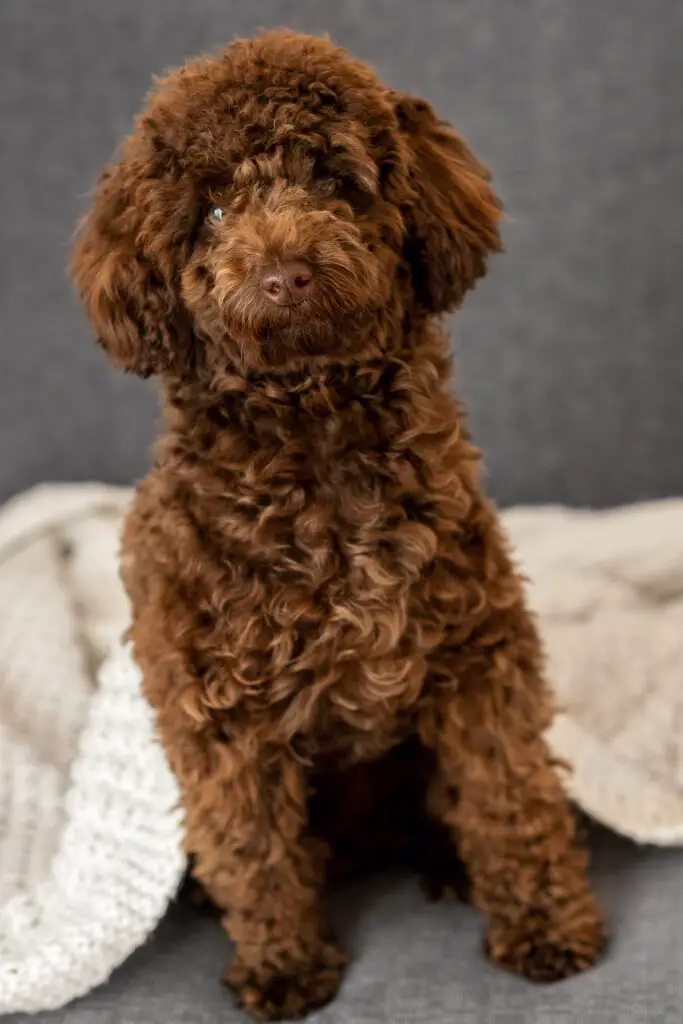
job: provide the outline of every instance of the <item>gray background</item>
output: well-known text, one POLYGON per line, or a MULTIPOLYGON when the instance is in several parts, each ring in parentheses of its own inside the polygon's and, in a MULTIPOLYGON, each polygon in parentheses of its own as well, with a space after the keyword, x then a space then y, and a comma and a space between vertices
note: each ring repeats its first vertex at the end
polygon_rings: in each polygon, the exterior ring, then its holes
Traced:
POLYGON ((551 501, 601 505, 683 491, 683 287, 683 120, 683 4, 671 0, 191 0, 0 0, 0 498, 44 478, 125 482, 144 471, 157 411, 152 386, 118 376, 91 343, 65 274, 70 235, 98 171, 128 128, 154 73, 261 25, 289 24, 314 31, 327 30, 373 64, 388 83, 424 94, 467 135, 493 169, 509 215, 505 233, 508 251, 453 323, 462 391, 470 403, 475 433, 484 450, 493 493, 505 503, 551 501))

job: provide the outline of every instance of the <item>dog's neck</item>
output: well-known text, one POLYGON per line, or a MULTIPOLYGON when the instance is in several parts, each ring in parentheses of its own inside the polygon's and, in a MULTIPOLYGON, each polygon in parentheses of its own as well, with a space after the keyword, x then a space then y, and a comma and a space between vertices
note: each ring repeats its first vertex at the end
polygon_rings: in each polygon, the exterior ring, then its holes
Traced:
POLYGON ((310 360, 285 369, 250 370, 238 364, 227 365, 203 379, 170 378, 165 381, 165 421, 170 432, 185 448, 224 449, 246 436, 253 447, 274 447, 288 438, 307 437, 315 444, 315 438, 336 433, 347 438, 356 434, 361 438, 366 427, 372 434, 382 433, 388 415, 405 424, 449 388, 450 366, 448 337, 439 323, 423 321, 384 354, 376 354, 358 361, 310 360))

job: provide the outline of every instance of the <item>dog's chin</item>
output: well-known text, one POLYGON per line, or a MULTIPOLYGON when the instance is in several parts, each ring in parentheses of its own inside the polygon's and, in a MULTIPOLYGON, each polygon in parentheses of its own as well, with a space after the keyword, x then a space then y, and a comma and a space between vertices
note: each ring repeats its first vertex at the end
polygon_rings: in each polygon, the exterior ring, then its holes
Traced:
POLYGON ((368 308, 339 309, 322 312, 305 302, 295 306, 278 308, 250 317, 239 332, 239 340, 244 358, 256 369, 285 369, 307 360, 318 358, 344 358, 351 353, 360 336, 366 333, 369 319, 368 308))

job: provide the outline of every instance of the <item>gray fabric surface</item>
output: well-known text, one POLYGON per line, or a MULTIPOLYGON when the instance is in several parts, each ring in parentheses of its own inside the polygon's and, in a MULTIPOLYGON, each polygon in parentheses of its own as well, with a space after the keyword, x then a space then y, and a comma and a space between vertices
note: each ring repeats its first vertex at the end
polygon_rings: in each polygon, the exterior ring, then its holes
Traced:
MULTIPOLYGON (((639 849, 607 833, 594 832, 594 878, 615 934, 611 950, 600 966, 583 976, 551 986, 535 986, 490 966, 481 954, 482 922, 472 908, 448 903, 427 905, 412 878, 398 878, 357 888, 335 899, 334 918, 354 959, 337 1002, 308 1018, 311 1024, 679 1024, 683 1018, 683 962, 680 956, 680 933, 683 922, 683 852, 639 849)), ((119 970, 108 986, 59 1013, 5 1017, 6 1024, 170 1024, 240 1024, 248 1019, 234 1010, 230 995, 218 982, 229 951, 217 921, 182 901, 169 915, 149 944, 119 970)))
POLYGON ((2 130, 0 248, 0 498, 43 478, 126 481, 144 470, 155 407, 149 387, 116 376, 91 345, 66 279, 64 263, 75 219, 100 167, 128 126, 154 71, 260 26, 287 23, 310 30, 326 30, 375 65, 389 83, 425 94, 464 131, 493 168, 508 209, 507 253, 455 323, 463 385, 491 474, 491 489, 505 502, 557 500, 601 504, 683 492, 683 361, 681 357, 683 232, 682 7, 678 0, 414 0, 191 0, 2 0, 0 7, 0 121, 2 130))

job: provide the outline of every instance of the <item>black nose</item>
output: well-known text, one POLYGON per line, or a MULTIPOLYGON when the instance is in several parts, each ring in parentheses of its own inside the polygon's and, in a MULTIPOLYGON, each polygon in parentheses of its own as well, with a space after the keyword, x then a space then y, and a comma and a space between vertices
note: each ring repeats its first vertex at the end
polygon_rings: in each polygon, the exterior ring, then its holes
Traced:
POLYGON ((280 306, 287 306, 294 305, 303 300, 311 291, 313 280, 313 272, 311 267, 305 262, 298 260, 289 260, 274 268, 270 268, 264 273, 261 283, 262 289, 269 300, 280 306))

